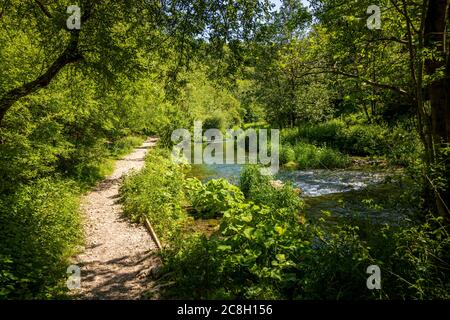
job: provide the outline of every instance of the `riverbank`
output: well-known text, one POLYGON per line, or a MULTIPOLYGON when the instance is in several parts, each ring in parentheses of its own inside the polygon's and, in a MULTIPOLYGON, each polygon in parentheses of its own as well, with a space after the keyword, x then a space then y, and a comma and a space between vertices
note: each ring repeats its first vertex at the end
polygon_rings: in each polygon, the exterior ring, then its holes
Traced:
MULTIPOLYGON (((218 172, 193 170, 187 165, 178 166, 168 161, 168 150, 158 150, 147 158, 148 169, 127 179, 122 192, 122 197, 128 214, 138 221, 145 217, 151 220, 163 243, 161 254, 164 263, 154 277, 159 296, 168 299, 358 299, 400 298, 405 296, 418 298, 425 295, 446 296, 446 289, 439 283, 441 275, 436 268, 442 267, 447 244, 434 238, 429 227, 439 222, 427 217, 427 225, 415 220, 411 216, 404 216, 395 211, 401 209, 407 215, 414 213, 410 209, 418 208, 411 182, 394 176, 360 189, 311 197, 300 197, 291 184, 287 183, 280 187, 273 187, 269 178, 261 175, 257 167, 249 166, 241 168, 238 187, 221 178, 213 179, 209 175, 218 172), (366 267, 377 264, 384 271, 382 292, 366 290, 366 267), (416 278, 418 274, 430 280, 425 285, 416 278), (191 176, 195 172, 204 178, 203 182, 191 176), (428 259, 430 253, 439 259, 428 259), (420 246, 420 251, 409 251, 420 246)), ((148 296, 152 298, 155 290, 151 289, 148 296)))

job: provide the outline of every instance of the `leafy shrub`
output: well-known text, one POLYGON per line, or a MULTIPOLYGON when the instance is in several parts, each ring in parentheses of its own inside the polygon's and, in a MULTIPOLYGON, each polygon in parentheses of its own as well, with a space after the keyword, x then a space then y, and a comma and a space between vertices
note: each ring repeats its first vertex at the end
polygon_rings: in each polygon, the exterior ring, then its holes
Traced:
POLYGON ((449 299, 450 281, 447 270, 450 263, 450 238, 444 226, 436 227, 436 218, 431 218, 427 223, 420 225, 397 227, 383 227, 364 238, 360 235, 360 230, 356 227, 349 226, 345 228, 340 227, 331 232, 318 226, 313 228, 315 243, 314 254, 304 257, 299 265, 303 276, 296 286, 298 297, 310 299, 449 299), (378 265, 381 270, 381 290, 367 290, 365 283, 368 275, 364 272, 369 265, 378 265))
POLYGON ((384 155, 389 152, 387 144, 388 138, 388 132, 386 128, 376 125, 358 124, 344 128, 336 138, 336 143, 341 147, 343 151, 355 155, 359 155, 363 156, 368 155, 370 156, 375 155, 384 155))
POLYGON ((312 239, 312 250, 311 254, 306 255, 295 261, 299 269, 296 278, 296 282, 293 286, 294 292, 293 291, 294 298, 301 299, 350 299, 373 298, 373 291, 368 290, 366 286, 366 280, 368 276, 365 272, 369 265, 376 264, 370 257, 368 244, 362 241, 359 237, 357 227, 338 227, 332 232, 319 226, 311 226, 310 230, 312 239))
POLYGON ((264 206, 259 206, 250 202, 229 210, 225 213, 220 226, 221 230, 221 239, 217 240, 215 248, 222 264, 220 270, 224 278, 225 288, 231 291, 232 295, 239 298, 261 299, 280 298, 284 289, 289 286, 293 279, 294 260, 297 255, 303 255, 305 250, 309 250, 309 243, 302 235, 302 227, 299 223, 297 213, 285 208, 275 209, 264 206))
POLYGON ((323 167, 328 168, 344 168, 350 165, 350 160, 348 156, 343 154, 340 152, 331 148, 325 147, 321 147, 319 153, 320 154, 319 158, 319 162, 323 167))
POLYGON ((121 138, 120 138, 112 143, 110 150, 111 154, 115 157, 120 157, 131 152, 134 148, 140 145, 145 141, 142 137, 132 136, 125 136, 121 138))
POLYGON ((272 187, 269 176, 262 175, 258 167, 259 166, 250 165, 244 167, 241 173, 240 182, 240 186, 246 198, 259 205, 266 205, 274 209, 279 209, 283 208, 293 212, 298 212, 303 206, 303 202, 289 183, 285 184, 279 189, 272 187))
POLYGON ((225 212, 220 227, 220 232, 208 240, 204 237, 191 237, 180 246, 166 253, 167 261, 164 269, 172 285, 168 286, 164 294, 171 298, 248 299, 432 299, 449 299, 450 285, 448 274, 450 239, 445 230, 424 225, 401 228, 395 231, 384 229, 374 237, 362 239, 358 228, 353 226, 331 228, 322 224, 312 225, 298 223, 298 215, 285 209, 275 210, 249 202, 240 204, 225 212), (379 265, 382 273, 382 290, 368 290, 366 286, 367 275, 366 270, 369 265, 379 265))
POLYGON ((4 256, 0 254, 0 300, 5 299, 12 296, 14 292, 16 286, 21 282, 26 283, 28 279, 20 279, 16 277, 13 273, 13 260, 8 256, 4 256))
POLYGON ((419 165, 421 160, 421 156, 423 153, 423 146, 415 130, 409 130, 399 125, 399 126, 393 128, 390 134, 390 138, 388 143, 389 151, 387 155, 388 162, 394 165, 398 165, 410 167, 419 165))
POLYGON ((207 118, 203 121, 203 130, 212 129, 214 129, 223 130, 225 126, 225 120, 224 115, 217 113, 207 118))
POLYGON ((228 299, 233 298, 222 285, 222 282, 219 271, 221 262, 214 253, 215 243, 203 235, 184 233, 182 241, 171 242, 171 248, 166 248, 162 253, 164 260, 162 272, 163 275, 159 281, 165 287, 162 291, 164 298, 171 299, 178 299, 182 298, 189 299, 228 299))
POLYGON ((425 223, 397 229, 385 226, 378 235, 374 234, 368 241, 372 247, 371 254, 384 272, 382 290, 385 298, 394 299, 450 299, 450 277, 448 271, 450 264, 450 237, 446 228, 442 223, 442 218, 428 217, 425 223))
MULTIPOLYGON (((223 179, 213 180, 205 184, 196 179, 184 179, 181 168, 173 165, 167 159, 167 153, 157 151, 147 158, 147 166, 152 165, 152 169, 128 178, 123 189, 125 202, 129 205, 127 211, 148 216, 157 230, 163 234, 169 245, 161 252, 164 258, 163 275, 158 281, 164 286, 163 294, 164 298, 251 299, 402 299, 448 298, 450 282, 446 271, 449 265, 450 239, 444 227, 436 227, 437 222, 433 220, 423 225, 390 228, 384 227, 373 232, 359 230, 357 220, 344 227, 326 224, 322 218, 313 226, 301 219, 299 214, 304 205, 302 201, 289 184, 277 189, 271 186, 270 177, 262 175, 258 166, 247 166, 242 170, 240 184, 243 193, 223 179), (208 238, 198 233, 187 233, 180 228, 186 221, 186 216, 180 208, 185 197, 193 203, 197 210, 211 217, 210 213, 223 212, 219 230, 208 238), (380 266, 382 273, 382 290, 367 290, 366 283, 367 277, 366 268, 373 264, 380 266), (178 228, 178 237, 167 237, 167 230, 175 230, 174 225, 178 228), (164 193, 165 206, 161 203, 153 203, 164 193), (168 176, 176 181, 173 186, 168 176)), ((2 278, 9 278, 9 269, 5 266, 2 278)))
POLYGON ((215 217, 234 206, 238 203, 242 203, 244 200, 244 196, 239 188, 231 184, 226 179, 220 178, 222 179, 215 179, 208 181, 205 185, 201 185, 200 187, 191 198, 192 204, 196 211, 205 218, 210 218, 215 217))
MULTIPOLYGON (((269 177, 261 175, 258 166, 246 166, 242 171, 240 184, 247 201, 231 201, 220 222, 220 229, 209 238, 198 234, 184 234, 182 241, 172 242, 170 247, 163 251, 165 262, 161 283, 164 287, 163 296, 167 298, 251 299, 399 299, 448 298, 450 282, 446 271, 449 265, 450 239, 444 227, 439 227, 439 221, 432 220, 423 225, 395 227, 378 227, 369 232, 358 228, 359 223, 356 219, 344 227, 327 223, 321 218, 313 225, 299 218, 299 211, 302 207, 302 201, 289 185, 276 189, 271 186, 269 177), (382 273, 382 290, 368 290, 366 286, 367 277, 366 268, 374 264, 380 266, 382 273)), ((198 180, 191 180, 189 190, 200 190, 202 185, 198 180)), ((218 204, 212 200, 211 205, 218 204)))
POLYGON ((264 192, 266 190, 270 187, 270 178, 267 176, 261 175, 259 166, 254 165, 248 165, 243 168, 240 177, 240 188, 246 198, 254 198, 255 193, 263 193, 257 189, 262 188, 264 192))
POLYGON ((64 157, 60 157, 57 166, 57 170, 72 179, 87 187, 92 186, 111 172, 113 168, 110 162, 104 160, 109 159, 110 153, 107 147, 107 142, 105 138, 98 138, 90 136, 86 136, 81 139, 75 148, 71 148, 64 157))
POLYGON ((181 207, 185 201, 183 189, 184 175, 183 168, 175 164, 171 161, 169 152, 161 149, 153 149, 147 154, 145 168, 140 172, 126 177, 121 188, 121 191, 124 213, 134 221, 143 221, 146 217, 154 227, 155 231, 162 240, 167 240, 176 234, 184 219, 184 212, 181 207))
POLYGON ((245 130, 250 129, 270 129, 270 125, 268 124, 264 121, 260 121, 258 122, 254 122, 246 123, 243 125, 243 129, 245 130))
POLYGON ((295 145, 301 142, 321 146, 326 143, 328 146, 348 154, 360 156, 387 156, 392 164, 408 165, 415 162, 421 153, 420 144, 417 134, 414 130, 409 130, 401 125, 391 128, 381 125, 362 123, 347 123, 343 120, 338 119, 334 119, 322 123, 314 124, 304 124, 300 125, 296 128, 283 129, 281 133, 281 140, 283 144, 295 145))
POLYGON ((294 149, 289 145, 283 145, 282 147, 281 145, 280 156, 280 164, 285 164, 289 162, 292 162, 296 160, 295 153, 294 149))
MULTIPOLYGON (((279 199, 273 206, 258 205, 251 201, 245 203, 236 201, 229 209, 225 211, 221 220, 219 232, 207 240, 203 237, 198 237, 189 236, 177 246, 165 251, 166 262, 164 271, 169 276, 168 281, 176 280, 174 284, 166 288, 165 297, 222 299, 237 298, 257 298, 261 299, 278 298, 283 296, 282 292, 292 281, 293 258, 304 250, 308 250, 308 241, 303 239, 297 210, 292 210, 290 205, 281 206, 275 209, 283 201, 279 200, 285 197, 289 198, 294 193, 287 187, 281 191, 273 188, 272 199, 279 199)), ((251 187, 253 196, 258 189, 251 187)), ((255 180, 262 177, 256 175, 255 180)))
POLYGON ((0 197, 0 289, 0 298, 38 298, 42 299, 55 297, 62 293, 61 284, 61 279, 65 278, 65 272, 69 264, 68 257, 74 253, 76 245, 80 244, 81 234, 80 216, 79 216, 77 195, 73 184, 61 181, 51 181, 47 179, 41 179, 28 185, 22 185, 17 188, 15 194, 0 197))
POLYGON ((296 156, 296 160, 300 168, 306 169, 317 168, 324 168, 328 169, 335 168, 343 168, 347 167, 350 163, 349 157, 335 150, 325 146, 321 147, 317 147, 313 145, 309 144, 302 143, 298 143, 294 148, 296 156))
POLYGON ((306 141, 313 143, 313 142, 320 143, 327 142, 329 143, 334 141, 346 127, 346 125, 342 120, 334 119, 329 121, 321 123, 315 124, 303 124, 298 126, 297 137, 306 138, 306 141))
POLYGON ((73 145, 65 139, 62 132, 64 127, 61 124, 50 121, 50 119, 41 119, 31 123, 28 120, 31 116, 25 106, 18 104, 16 112, 23 115, 9 121, 3 121, 0 131, 0 194, 13 192, 18 184, 22 184, 41 177, 54 173, 57 169, 60 161, 69 157, 73 150, 73 145))

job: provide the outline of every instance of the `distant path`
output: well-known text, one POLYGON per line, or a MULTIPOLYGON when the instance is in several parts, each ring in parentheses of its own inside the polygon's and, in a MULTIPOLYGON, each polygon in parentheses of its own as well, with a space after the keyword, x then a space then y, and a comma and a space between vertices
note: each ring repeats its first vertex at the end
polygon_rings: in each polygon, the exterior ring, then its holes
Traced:
POLYGON ((131 170, 139 170, 143 168, 145 155, 156 143, 157 138, 150 138, 142 146, 137 148, 130 154, 121 160, 117 160, 115 171, 83 199, 82 209, 86 215, 84 223, 86 243, 85 251, 75 258, 75 262, 81 269, 81 289, 72 292, 82 299, 140 299, 152 281, 149 276, 151 266, 156 264, 157 260, 153 253, 156 248, 155 244, 144 226, 130 223, 127 218, 123 217, 121 205, 118 201, 119 196, 120 179, 131 170))

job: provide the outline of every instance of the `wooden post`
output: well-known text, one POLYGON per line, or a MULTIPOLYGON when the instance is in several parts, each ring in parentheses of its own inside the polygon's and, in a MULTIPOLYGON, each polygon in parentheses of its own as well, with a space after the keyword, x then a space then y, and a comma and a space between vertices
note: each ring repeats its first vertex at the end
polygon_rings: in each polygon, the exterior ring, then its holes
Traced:
POLYGON ((145 218, 145 225, 150 233, 159 250, 163 249, 162 248, 162 246, 159 240, 159 239, 156 234, 147 218, 145 218))

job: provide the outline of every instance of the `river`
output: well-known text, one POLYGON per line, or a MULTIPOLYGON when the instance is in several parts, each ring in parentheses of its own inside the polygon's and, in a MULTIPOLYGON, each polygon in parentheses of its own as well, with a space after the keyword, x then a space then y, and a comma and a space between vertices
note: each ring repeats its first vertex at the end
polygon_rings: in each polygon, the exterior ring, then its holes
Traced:
MULTIPOLYGON (((294 186, 302 189, 302 197, 312 197, 321 196, 329 194, 346 192, 354 190, 359 190, 371 185, 377 184, 383 182, 387 174, 381 171, 341 170, 313 169, 315 170, 281 170, 273 178, 285 182, 291 181, 294 186)), ((240 173, 243 167, 242 165, 232 164, 214 164, 212 165, 196 165, 194 169, 194 174, 202 180, 207 181, 211 179, 224 178, 234 184, 238 185, 239 181, 240 173)))
MULTIPOLYGON (((381 171, 374 171, 369 168, 365 170, 338 169, 334 170, 319 169, 309 170, 281 170, 272 178, 286 182, 292 182, 293 186, 301 189, 301 196, 305 202, 306 213, 310 217, 320 217, 324 211, 330 212, 332 217, 344 217, 352 219, 356 217, 360 219, 369 220, 373 223, 380 224, 398 225, 406 222, 408 217, 412 216, 417 208, 402 200, 406 191, 411 188, 411 184, 405 184, 402 179, 398 179, 398 173, 387 170, 381 171)), ((215 164, 213 165, 194 165, 191 174, 204 182, 211 179, 224 178, 237 186, 243 165, 229 164, 215 164)))

